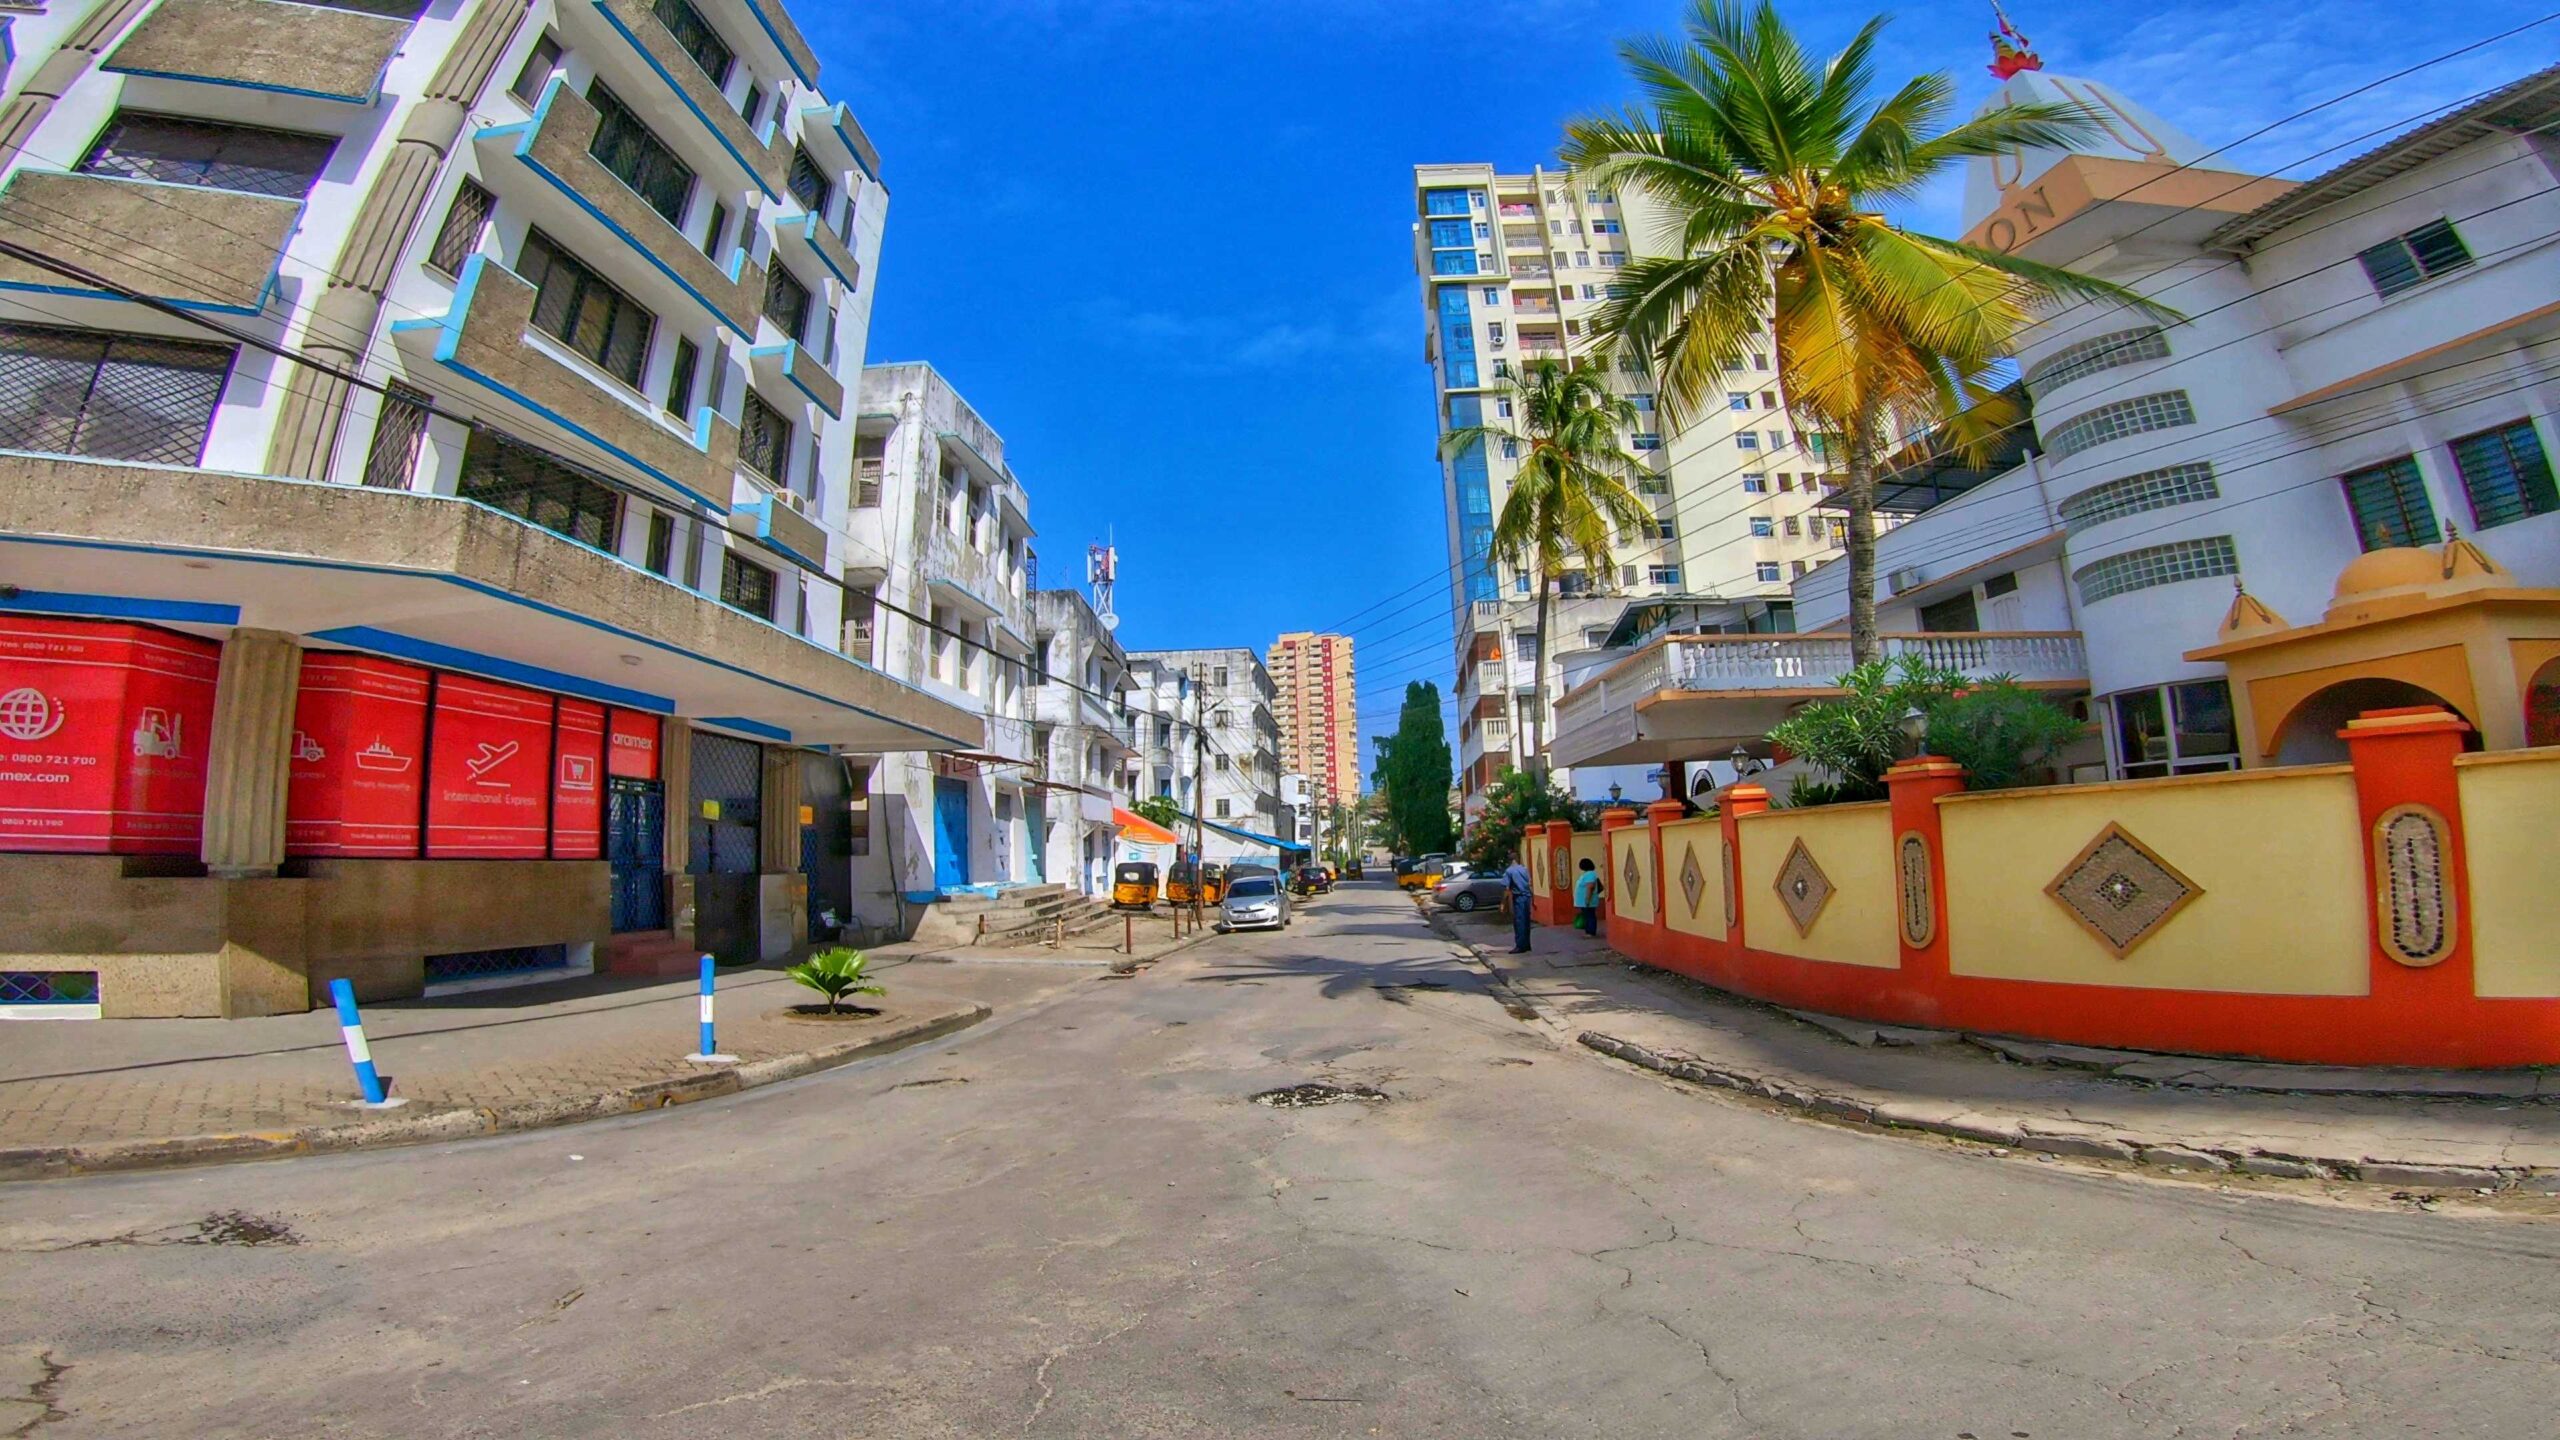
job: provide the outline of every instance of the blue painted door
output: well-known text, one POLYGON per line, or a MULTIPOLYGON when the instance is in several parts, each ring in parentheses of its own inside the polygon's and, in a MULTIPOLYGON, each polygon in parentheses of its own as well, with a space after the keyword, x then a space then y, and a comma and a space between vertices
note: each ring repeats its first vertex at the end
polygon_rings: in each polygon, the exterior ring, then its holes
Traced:
POLYGON ((935 782, 935 884, 938 889, 950 889, 969 884, 969 786, 963 781, 936 777, 935 782))

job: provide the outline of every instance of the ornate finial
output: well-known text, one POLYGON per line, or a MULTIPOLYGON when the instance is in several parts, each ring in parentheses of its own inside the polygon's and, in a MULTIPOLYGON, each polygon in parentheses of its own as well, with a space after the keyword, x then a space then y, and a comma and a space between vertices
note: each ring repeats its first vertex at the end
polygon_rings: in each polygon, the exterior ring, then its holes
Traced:
POLYGON ((2041 71, 2043 62, 2033 49, 2031 41, 2015 28, 1996 0, 1992 6, 1998 27, 1990 36, 1995 58, 1989 69, 1994 76, 2004 81, 2023 71, 2041 71))

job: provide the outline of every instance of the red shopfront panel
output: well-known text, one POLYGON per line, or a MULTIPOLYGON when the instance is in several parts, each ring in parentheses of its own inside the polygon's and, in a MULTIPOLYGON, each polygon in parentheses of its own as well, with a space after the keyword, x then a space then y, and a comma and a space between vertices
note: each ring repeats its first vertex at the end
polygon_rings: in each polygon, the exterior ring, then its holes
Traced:
POLYGON ((124 623, 0 616, 0 851, 193 855, 199 848, 220 647, 209 641, 124 623))
POLYGON ((563 699, 558 702, 551 817, 551 854, 559 859, 596 859, 602 856, 607 717, 605 706, 581 700, 563 699))
POLYGON ((415 857, 419 852, 429 680, 428 671, 390 661, 350 654, 312 653, 304 657, 295 716, 288 795, 287 854, 292 856, 415 857))
POLYGON ((433 704, 426 805, 427 853, 430 858, 544 858, 548 848, 554 700, 548 694, 457 675, 438 677, 433 704))
POLYGON ((609 725, 608 774, 615 778, 654 781, 660 779, 660 752, 661 722, 657 717, 639 712, 617 709, 610 712, 609 725))

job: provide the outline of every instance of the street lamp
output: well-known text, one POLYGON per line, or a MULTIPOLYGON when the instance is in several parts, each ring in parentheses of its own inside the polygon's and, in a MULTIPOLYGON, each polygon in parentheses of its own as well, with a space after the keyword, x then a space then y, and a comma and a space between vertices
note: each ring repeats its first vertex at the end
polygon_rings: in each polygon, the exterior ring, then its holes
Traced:
POLYGON ((1609 787, 1609 798, 1614 804, 1623 800, 1622 787, 1620 783, 1613 781, 1609 787))
POLYGON ((1913 756, 1917 758, 1927 757, 1926 738, 1928 719, 1924 712, 1915 705, 1907 710, 1900 718, 1898 728, 1903 737, 1911 743, 1913 756))
POLYGON ((1767 768, 1766 763, 1750 753, 1745 745, 1737 744, 1730 757, 1737 782, 1767 768))

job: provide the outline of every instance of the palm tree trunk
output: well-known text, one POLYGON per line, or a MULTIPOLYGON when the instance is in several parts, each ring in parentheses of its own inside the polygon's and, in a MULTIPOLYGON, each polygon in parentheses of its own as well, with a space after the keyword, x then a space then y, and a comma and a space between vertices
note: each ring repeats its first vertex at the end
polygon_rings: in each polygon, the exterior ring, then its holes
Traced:
POLYGON ((1540 567, 1533 682, 1534 695, 1531 713, 1531 760, 1528 773, 1542 778, 1546 772, 1544 746, 1547 705, 1544 682, 1548 657, 1548 632, 1550 620, 1552 578, 1549 565, 1542 560, 1540 567))
POLYGON ((1877 474, 1877 423, 1872 404, 1858 413, 1846 438, 1848 475, 1844 491, 1847 513, 1849 620, 1853 664, 1864 664, 1882 659, 1876 608, 1875 541, 1875 509, 1877 474))

